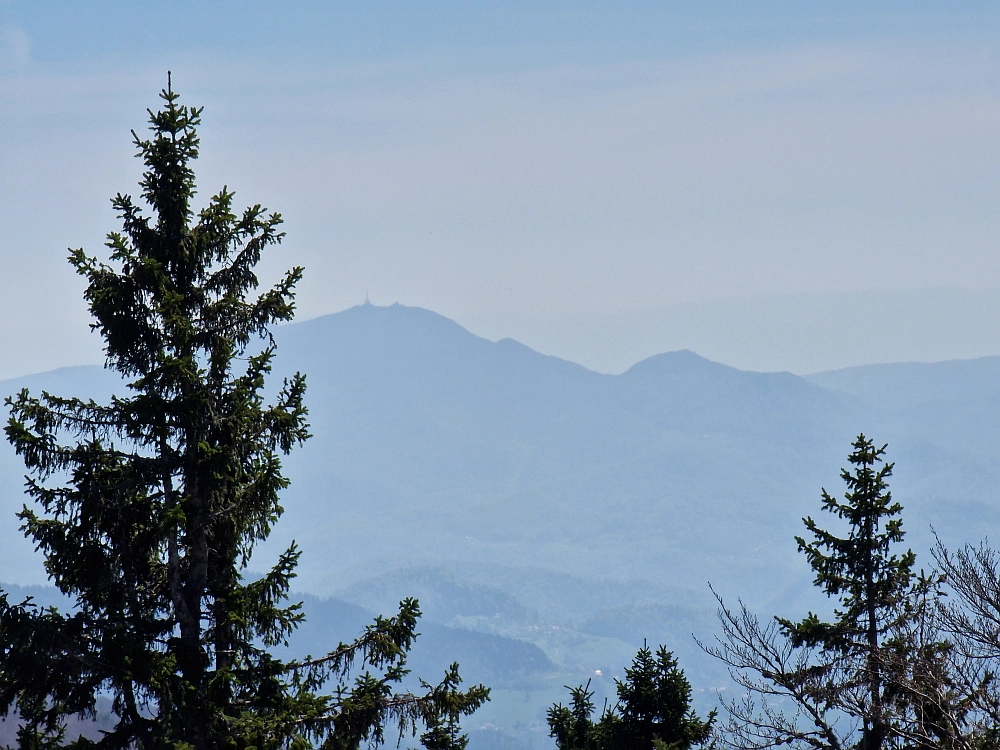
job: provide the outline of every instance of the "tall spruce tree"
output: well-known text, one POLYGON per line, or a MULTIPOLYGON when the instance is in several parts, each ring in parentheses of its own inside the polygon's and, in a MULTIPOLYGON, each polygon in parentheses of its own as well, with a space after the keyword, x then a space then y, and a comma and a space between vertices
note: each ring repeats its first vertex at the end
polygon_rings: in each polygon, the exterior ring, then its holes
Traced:
POLYGON ((840 600, 832 622, 825 622, 812 613, 798 623, 778 618, 793 645, 814 647, 857 664, 854 680, 863 696, 861 750, 882 750, 890 733, 890 705, 900 690, 886 666, 899 660, 888 657, 901 646, 896 637, 909 617, 913 616, 919 583, 913 570, 915 556, 911 549, 898 554, 892 548, 903 540, 902 505, 892 500, 887 482, 894 465, 883 461, 886 446, 878 447, 862 434, 857 437, 848 460, 854 470, 843 469, 841 475, 847 487, 842 503, 822 489, 822 508, 849 523, 848 535, 841 537, 820 527, 810 516, 802 520, 813 539, 796 538, 800 552, 804 553, 816 574, 814 584, 830 597, 840 600))
POLYGON ((0 707, 19 714, 21 747, 86 746, 89 741, 64 737, 65 719, 72 715, 94 715, 98 695, 111 697, 116 726, 95 744, 103 748, 167 749, 358 747, 363 741, 379 742, 390 725, 417 733, 428 748, 464 747, 456 722, 489 697, 482 685, 461 692, 456 664, 438 685, 425 684, 417 694, 397 691, 420 612, 414 600, 404 601, 397 616, 377 619, 363 634, 320 657, 284 663, 267 650, 285 641, 303 615, 286 597, 300 553, 293 544, 259 581, 243 577, 248 558, 282 513, 278 492, 288 485, 278 457, 308 438, 302 374, 288 379, 270 406, 261 393, 275 352, 268 326, 293 317, 294 286, 303 272, 295 267, 274 287, 260 292, 254 269, 265 249, 281 242, 281 217, 256 205, 236 214, 231 191, 224 188, 196 215, 192 207, 201 109, 182 106, 168 82, 160 111, 150 111, 150 138, 133 137, 146 169, 139 186, 151 215, 125 194, 112 199, 124 227, 109 237, 110 261, 105 264, 77 249, 69 261, 88 282, 85 296, 105 345, 107 366, 129 379, 129 395, 106 404, 23 391, 11 400, 7 435, 30 472, 26 490, 35 503, 20 513, 24 530, 44 556, 49 577, 75 604, 65 612, 0 598, 0 707))

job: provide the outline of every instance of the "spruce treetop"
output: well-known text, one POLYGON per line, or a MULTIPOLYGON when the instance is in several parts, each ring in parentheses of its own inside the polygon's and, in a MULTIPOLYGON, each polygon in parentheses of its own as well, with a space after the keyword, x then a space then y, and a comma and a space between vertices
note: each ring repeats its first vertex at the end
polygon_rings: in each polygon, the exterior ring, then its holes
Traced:
POLYGON ((703 721, 691 707, 691 686, 673 655, 661 645, 654 654, 645 644, 634 657, 631 667, 626 667, 624 680, 616 680, 618 700, 614 706, 605 708, 597 722, 593 721, 593 693, 587 685, 570 688, 570 706, 557 704, 550 707, 546 717, 558 750, 631 750, 636 747, 645 750, 684 750, 703 745, 709 741, 715 720, 714 710, 703 721))
POLYGON ((887 480, 892 475, 893 463, 883 463, 887 445, 878 447, 861 433, 854 441, 848 459, 854 470, 842 469, 841 476, 846 486, 842 503, 824 489, 821 493, 822 509, 848 522, 849 528, 847 536, 839 536, 822 528, 811 516, 802 520, 813 539, 795 537, 799 551, 804 553, 815 574, 814 584, 829 596, 837 598, 840 605, 835 611, 836 623, 825 624, 812 614, 796 625, 783 621, 795 644, 820 645, 830 649, 845 649, 861 633, 870 633, 874 617, 879 618, 878 629, 887 627, 886 614, 907 598, 914 579, 915 554, 909 549, 898 555, 892 548, 904 540, 901 515, 903 506, 892 499, 887 480))

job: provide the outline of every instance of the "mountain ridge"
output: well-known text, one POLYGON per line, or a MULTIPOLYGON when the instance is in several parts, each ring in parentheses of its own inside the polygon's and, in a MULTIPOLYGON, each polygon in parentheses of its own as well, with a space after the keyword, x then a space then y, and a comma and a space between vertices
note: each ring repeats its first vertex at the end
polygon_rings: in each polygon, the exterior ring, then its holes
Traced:
MULTIPOLYGON (((765 569, 793 561, 798 519, 814 509, 819 486, 833 486, 852 437, 862 431, 889 439, 891 457, 923 456, 915 466, 899 461, 902 494, 916 494, 917 528, 937 519, 929 507, 956 488, 942 485, 948 451, 936 451, 934 430, 961 431, 949 414, 976 414, 978 404, 933 408, 905 393, 895 404, 874 404, 866 390, 892 392, 908 365, 853 368, 808 376, 742 371, 683 350, 648 357, 620 375, 604 375, 506 339, 490 342, 433 311, 399 305, 368 305, 276 328, 275 381, 297 369, 307 373, 314 438, 284 461, 293 484, 285 498, 288 510, 264 556, 294 537, 308 543, 302 579, 308 590, 331 594, 359 560, 469 564, 514 564, 599 577, 752 581, 765 569)), ((100 368, 83 366, 4 381, 11 389, 24 385, 63 394, 104 397, 120 382, 100 368)), ((996 473, 988 460, 997 451, 986 412, 976 435, 987 437, 985 450, 965 461, 967 477, 979 477, 973 502, 982 504, 996 473)), ((21 504, 9 490, 20 486, 18 462, 7 454, 0 462, 4 513, 21 504)), ((972 360, 984 393, 994 360, 972 360)), ((0 553, 0 572, 26 553, 23 539, 10 554, 0 553)), ((921 370, 961 379, 963 364, 921 370)), ((908 380, 911 392, 920 391, 919 376, 908 380)), ((935 392, 963 399, 939 383, 935 392)))

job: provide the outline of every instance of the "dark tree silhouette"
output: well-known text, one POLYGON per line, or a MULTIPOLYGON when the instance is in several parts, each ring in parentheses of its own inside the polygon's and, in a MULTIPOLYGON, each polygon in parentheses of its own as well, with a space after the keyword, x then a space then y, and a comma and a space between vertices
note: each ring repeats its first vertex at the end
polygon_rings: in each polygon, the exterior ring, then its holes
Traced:
POLYGON ((841 537, 809 518, 803 519, 812 539, 797 537, 799 550, 805 554, 815 574, 815 585, 838 604, 829 623, 812 613, 798 622, 781 618, 762 622, 741 604, 735 611, 719 600, 722 631, 715 645, 702 647, 728 665, 735 682, 747 690, 744 698, 727 701, 728 722, 720 733, 721 742, 731 747, 750 750, 787 746, 825 750, 884 750, 888 748, 972 748, 982 736, 971 723, 969 696, 957 688, 954 652, 941 623, 940 576, 914 572, 915 556, 911 550, 895 551, 904 538, 901 504, 893 501, 887 484, 893 465, 882 462, 886 450, 859 434, 849 458, 852 468, 841 471, 847 489, 841 502, 822 490, 822 508, 843 521, 846 533, 841 537))
POLYGON ((616 681, 618 700, 616 705, 604 711, 597 722, 592 719, 594 708, 589 684, 570 689, 570 706, 554 705, 547 711, 550 732, 560 750, 650 750, 659 749, 684 750, 705 743, 710 736, 715 716, 714 712, 704 721, 690 707, 691 687, 672 654, 661 646, 654 655, 649 648, 643 647, 636 655, 630 668, 626 668, 624 680, 616 681))
POLYGON ((201 109, 182 106, 168 82, 160 111, 150 111, 150 138, 133 137, 146 169, 139 187, 150 214, 125 194, 112 199, 123 229, 108 236, 110 259, 106 264, 76 249, 69 260, 88 283, 85 296, 104 342, 107 366, 129 379, 129 395, 104 404, 24 391, 7 402, 12 413, 5 432, 30 471, 27 489, 35 504, 20 512, 24 530, 44 555, 47 574, 76 605, 66 612, 0 600, 0 707, 19 712, 23 748, 67 745, 63 729, 68 715, 93 715, 98 694, 112 697, 116 726, 97 743, 102 748, 184 749, 309 747, 353 748, 365 741, 379 742, 390 723, 405 731, 421 732, 428 748, 464 747, 456 722, 487 699, 488 691, 480 685, 462 693, 456 664, 438 685, 425 685, 418 694, 397 691, 420 612, 415 600, 404 601, 394 617, 377 619, 358 639, 341 644, 324 656, 284 663, 267 650, 285 641, 303 615, 286 597, 300 553, 293 544, 262 579, 246 580, 243 571, 256 544, 266 538, 282 512, 278 494, 289 482, 281 473, 280 456, 308 438, 302 374, 286 380, 272 405, 261 394, 275 350, 268 326, 292 318, 295 285, 303 271, 294 267, 272 288, 260 291, 254 270, 265 250, 281 242, 281 217, 256 205, 237 214, 232 193, 225 187, 196 214, 192 207, 201 109))

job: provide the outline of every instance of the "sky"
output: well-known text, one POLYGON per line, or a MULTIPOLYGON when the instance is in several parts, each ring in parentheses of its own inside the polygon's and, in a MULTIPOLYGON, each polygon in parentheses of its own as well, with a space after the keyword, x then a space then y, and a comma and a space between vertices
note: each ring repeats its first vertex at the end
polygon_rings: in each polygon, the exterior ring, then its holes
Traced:
POLYGON ((335 312, 366 300, 428 307, 489 338, 509 337, 610 373, 667 348, 687 348, 735 366, 805 372, 871 362, 1000 354, 1000 213, 1000 5, 984 2, 521 2, 211 2, 0 0, 0 319, 0 378, 103 359, 81 298, 83 284, 64 261, 71 246, 101 255, 104 235, 117 227, 109 198, 135 191, 140 173, 129 130, 141 130, 169 69, 184 102, 205 106, 198 171, 201 201, 227 184, 243 204, 262 203, 285 217, 286 242, 262 267, 265 279, 296 263, 307 269, 299 294, 299 319, 335 312))

